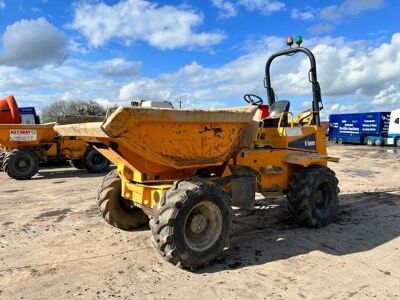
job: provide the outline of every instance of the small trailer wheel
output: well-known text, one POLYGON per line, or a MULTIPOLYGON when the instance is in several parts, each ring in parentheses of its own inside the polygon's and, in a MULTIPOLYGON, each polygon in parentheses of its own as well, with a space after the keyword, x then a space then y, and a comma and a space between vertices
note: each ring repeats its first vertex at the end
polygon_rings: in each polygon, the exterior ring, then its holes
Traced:
POLYGON ((15 149, 10 152, 7 152, 4 158, 3 163, 3 168, 6 173, 11 177, 18 180, 24 180, 29 179, 37 173, 39 169, 39 160, 37 156, 34 152, 28 150, 20 149, 15 149))
POLYGON ((97 204, 100 212, 105 221, 109 224, 115 227, 126 230, 140 228, 148 224, 148 217, 140 208, 129 205, 130 201, 121 196, 121 180, 116 170, 113 170, 105 176, 101 185, 98 191, 97 204))
POLYGON ((91 173, 101 173, 105 172, 109 169, 110 163, 110 161, 106 158, 94 148, 89 148, 85 153, 83 156, 83 164, 87 171, 91 173))
POLYGON ((308 226, 322 227, 327 225, 335 218, 338 208, 338 192, 339 194, 338 181, 334 172, 329 168, 317 165, 313 165, 305 169, 300 170, 294 173, 290 182, 288 191, 286 195, 288 200, 288 206, 289 210, 296 220, 301 224, 308 226))
POLYGON ((193 268, 202 266, 212 261, 223 249, 227 245, 232 221, 232 215, 231 200, 228 194, 224 190, 213 183, 203 179, 197 178, 193 180, 176 182, 172 188, 166 192, 162 199, 156 206, 154 212, 154 217, 150 222, 150 226, 153 235, 152 241, 156 248, 165 259, 174 264, 180 264, 182 267, 193 268))

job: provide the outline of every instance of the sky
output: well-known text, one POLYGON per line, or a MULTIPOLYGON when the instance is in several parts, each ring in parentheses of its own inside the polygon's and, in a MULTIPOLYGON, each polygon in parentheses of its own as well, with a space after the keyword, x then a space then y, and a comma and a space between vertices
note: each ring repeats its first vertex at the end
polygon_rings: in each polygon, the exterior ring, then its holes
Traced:
MULTIPOLYGON (((318 76, 324 104, 323 119, 331 113, 370 111, 389 111, 400 106, 400 0, 203 0, 199 1, 161 0, 157 1, 139 0, 85 0, 81 1, 53 0, 0 0, 0 89, 2 95, 13 94, 20 106, 34 106, 39 110, 57 100, 94 100, 106 106, 127 105, 134 99, 169 100, 176 104, 181 100, 183 108, 214 108, 246 105, 242 96, 247 93, 257 94, 266 100, 266 92, 263 86, 265 62, 272 53, 287 48, 286 39, 288 35, 301 35, 304 41, 302 45, 312 50, 316 56, 318 76)), ((298 54, 292 57, 279 58, 273 63, 271 71, 272 84, 279 99, 291 100, 293 111, 297 112, 311 108, 311 87, 308 81, 309 63, 305 56, 298 54)))

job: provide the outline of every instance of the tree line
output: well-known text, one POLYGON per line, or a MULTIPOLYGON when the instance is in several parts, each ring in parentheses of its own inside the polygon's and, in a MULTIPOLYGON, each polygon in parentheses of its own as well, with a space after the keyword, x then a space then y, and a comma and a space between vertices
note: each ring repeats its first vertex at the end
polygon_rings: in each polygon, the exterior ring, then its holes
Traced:
POLYGON ((63 100, 59 100, 44 107, 41 112, 41 122, 44 123, 52 122, 56 122, 58 118, 68 116, 105 116, 107 108, 103 106, 97 102, 93 100, 86 101, 82 100, 77 100, 69 101, 63 100))

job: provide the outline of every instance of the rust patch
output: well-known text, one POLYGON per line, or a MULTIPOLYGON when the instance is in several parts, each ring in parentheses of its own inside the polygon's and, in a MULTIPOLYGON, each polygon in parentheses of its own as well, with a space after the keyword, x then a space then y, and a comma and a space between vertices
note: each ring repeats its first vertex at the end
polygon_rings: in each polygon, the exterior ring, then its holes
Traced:
POLYGON ((205 133, 203 132, 213 131, 214 136, 221 136, 222 132, 223 134, 223 129, 218 127, 214 128, 215 127, 208 128, 207 126, 205 127, 204 128, 204 129, 199 131, 199 133, 205 133))

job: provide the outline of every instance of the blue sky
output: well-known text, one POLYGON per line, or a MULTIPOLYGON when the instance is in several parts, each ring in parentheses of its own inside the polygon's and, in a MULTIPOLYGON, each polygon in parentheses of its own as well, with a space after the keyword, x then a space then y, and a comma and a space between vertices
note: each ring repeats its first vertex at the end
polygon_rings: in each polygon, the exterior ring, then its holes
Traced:
MULTIPOLYGON (((325 1, 251 0, 156 1, 136 0, 90 1, 24 0, 0 0, 0 31, 2 36, 0 58, 0 86, 3 95, 13 93, 21 106, 33 105, 39 109, 55 100, 92 99, 106 105, 127 104, 133 99, 173 100, 181 99, 186 107, 210 107, 243 105, 242 95, 246 93, 255 93, 265 97, 263 86, 263 72, 265 61, 272 52, 285 48, 285 40, 288 34, 303 35, 304 45, 315 52, 323 97, 326 104, 325 116, 334 111, 389 110, 400 106, 400 0, 335 0, 325 1)), ((275 92, 282 98, 290 99, 296 111, 308 108, 310 96, 307 78, 307 61, 300 57, 280 60, 273 66, 275 92)))

